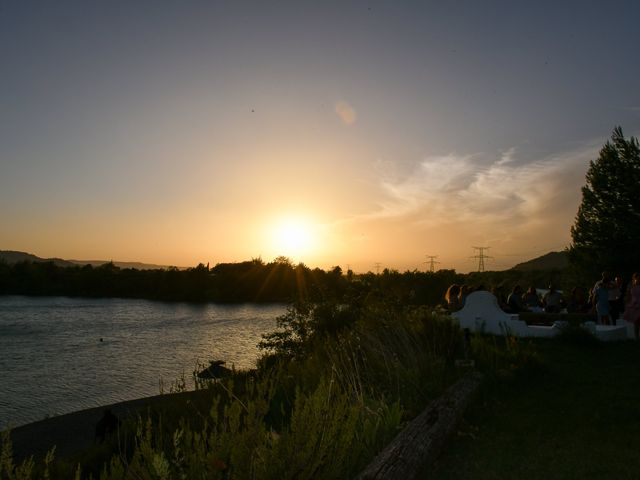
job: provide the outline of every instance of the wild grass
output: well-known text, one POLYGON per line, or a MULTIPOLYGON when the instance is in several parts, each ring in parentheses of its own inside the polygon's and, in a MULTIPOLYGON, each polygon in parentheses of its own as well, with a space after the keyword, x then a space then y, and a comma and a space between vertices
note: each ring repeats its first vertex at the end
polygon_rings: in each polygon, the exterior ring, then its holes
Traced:
MULTIPOLYGON (((9 480, 29 480, 35 478, 41 478, 47 480, 52 479, 51 468, 55 454, 55 447, 52 447, 50 451, 45 455, 41 465, 37 465, 32 457, 26 459, 19 463, 14 462, 9 430, 0 432, 0 480, 4 479, 9 480)), ((75 476, 76 480, 80 478, 80 468, 77 468, 75 476)))

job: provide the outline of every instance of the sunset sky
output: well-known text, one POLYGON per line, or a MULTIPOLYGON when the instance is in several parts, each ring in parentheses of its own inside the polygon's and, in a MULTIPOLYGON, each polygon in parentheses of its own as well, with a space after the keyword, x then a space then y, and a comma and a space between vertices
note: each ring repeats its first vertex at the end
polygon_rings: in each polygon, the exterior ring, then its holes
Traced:
POLYGON ((425 255, 437 255, 438 267, 467 272, 477 267, 472 246, 489 246, 486 268, 499 270, 568 245, 587 166, 618 124, 628 136, 640 134, 640 1, 443 2, 215 1, 58 1, 0 0, 0 249, 26 251, 42 257, 136 261, 183 266, 285 256, 313 267, 341 266, 360 272, 380 268, 425 269, 425 255))

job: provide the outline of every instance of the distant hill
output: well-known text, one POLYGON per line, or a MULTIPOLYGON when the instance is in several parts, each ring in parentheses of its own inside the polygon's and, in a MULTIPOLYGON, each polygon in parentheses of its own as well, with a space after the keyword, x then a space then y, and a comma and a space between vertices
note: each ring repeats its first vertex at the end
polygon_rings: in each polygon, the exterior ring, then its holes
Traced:
MULTIPOLYGON (((56 266, 64 267, 83 266, 89 264, 95 267, 111 262, 106 260, 66 260, 58 258, 42 258, 32 254, 18 251, 0 250, 0 260, 10 264, 26 261, 33 262, 53 262, 56 266)), ((165 269, 169 266, 163 265, 149 264, 137 262, 125 262, 113 261, 114 265, 120 268, 131 268, 140 270, 159 269, 165 269)))
POLYGON ((56 266, 67 267, 76 266, 76 264, 72 262, 58 258, 52 258, 44 259, 32 254, 27 253, 18 251, 8 251, 0 250, 0 260, 2 260, 9 264, 19 263, 24 261, 33 262, 53 262, 56 266))
POLYGON ((566 252, 551 252, 544 255, 522 263, 515 265, 512 270, 529 271, 538 270, 536 271, 555 270, 560 270, 566 268, 569 264, 568 256, 566 252))
MULTIPOLYGON (((165 269, 169 268, 171 266, 165 265, 150 264, 138 262, 131 262, 113 261, 114 265, 120 268, 128 268, 140 270, 165 269)), ((67 261, 77 265, 85 265, 90 264, 95 267, 96 266, 100 266, 111 261, 99 260, 74 260, 72 259, 67 261)))

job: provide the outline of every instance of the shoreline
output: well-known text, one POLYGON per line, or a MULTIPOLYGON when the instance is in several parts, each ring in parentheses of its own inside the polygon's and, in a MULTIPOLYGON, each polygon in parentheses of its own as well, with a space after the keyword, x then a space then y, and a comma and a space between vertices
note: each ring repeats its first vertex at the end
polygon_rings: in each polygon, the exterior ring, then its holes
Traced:
POLYGON ((10 430, 14 461, 18 463, 32 456, 36 462, 44 457, 51 448, 55 446, 55 458, 66 458, 79 453, 93 445, 95 441, 95 428, 105 409, 109 409, 122 420, 132 416, 144 409, 150 407, 161 407, 175 402, 178 398, 183 397, 187 398, 197 394, 197 390, 185 392, 172 393, 140 398, 77 411, 41 420, 23 425, 10 430))

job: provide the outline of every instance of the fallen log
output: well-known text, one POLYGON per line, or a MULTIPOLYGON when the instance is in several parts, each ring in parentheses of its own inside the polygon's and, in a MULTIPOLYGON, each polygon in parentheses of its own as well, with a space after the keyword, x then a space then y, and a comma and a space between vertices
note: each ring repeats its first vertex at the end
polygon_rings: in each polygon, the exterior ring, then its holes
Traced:
POLYGON ((358 476, 357 480, 401 479, 408 480, 415 478, 424 467, 432 463, 440 452, 446 441, 454 431, 466 407, 482 382, 482 374, 472 371, 452 386, 440 397, 429 404, 425 410, 408 424, 374 459, 358 476))

